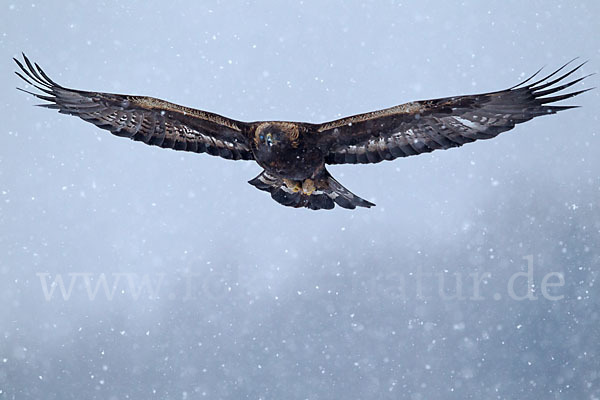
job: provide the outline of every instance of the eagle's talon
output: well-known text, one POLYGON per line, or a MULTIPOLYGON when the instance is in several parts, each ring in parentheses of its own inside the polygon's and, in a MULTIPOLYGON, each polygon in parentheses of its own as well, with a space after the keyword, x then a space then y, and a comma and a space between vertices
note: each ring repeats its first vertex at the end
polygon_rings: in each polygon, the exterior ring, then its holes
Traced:
POLYGON ((312 194, 316 189, 314 181, 311 179, 307 179, 302 182, 302 189, 303 193, 309 196, 312 195, 312 194))
POLYGON ((303 189, 301 185, 300 182, 288 179, 283 179, 283 180, 285 184, 292 192, 296 193, 303 189))

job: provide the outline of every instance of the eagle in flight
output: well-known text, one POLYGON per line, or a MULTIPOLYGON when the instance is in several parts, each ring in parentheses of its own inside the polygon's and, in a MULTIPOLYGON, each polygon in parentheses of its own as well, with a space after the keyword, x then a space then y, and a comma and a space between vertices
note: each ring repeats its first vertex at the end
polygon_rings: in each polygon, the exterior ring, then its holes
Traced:
POLYGON ((14 59, 21 71, 17 75, 44 94, 22 90, 38 98, 49 102, 40 106, 76 116, 116 135, 153 145, 176 150, 210 154, 233 160, 255 160, 265 171, 248 182, 261 190, 269 192, 274 200, 286 206, 319 209, 333 209, 336 203, 343 208, 370 207, 375 205, 353 194, 330 175, 326 168, 327 164, 367 164, 455 147, 480 139, 492 138, 518 124, 539 116, 551 114, 574 107, 552 104, 577 95, 591 89, 579 90, 564 94, 556 93, 581 81, 585 76, 566 83, 561 83, 586 63, 581 64, 560 74, 570 62, 542 79, 529 83, 540 71, 521 83, 508 89, 494 92, 411 102, 385 109, 343 118, 320 124, 301 122, 272 121, 242 122, 209 112, 186 107, 150 97, 84 91, 66 88, 52 81, 38 65, 33 63, 23 54, 24 63, 14 59))

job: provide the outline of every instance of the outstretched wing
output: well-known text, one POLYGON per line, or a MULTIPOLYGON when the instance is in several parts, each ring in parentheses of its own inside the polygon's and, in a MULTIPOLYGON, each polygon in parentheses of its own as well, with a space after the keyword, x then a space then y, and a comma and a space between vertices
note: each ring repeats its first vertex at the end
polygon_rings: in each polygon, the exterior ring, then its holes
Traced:
POLYGON ((386 109, 349 117, 322 124, 318 128, 320 134, 319 141, 327 149, 326 162, 330 164, 353 163, 372 163, 459 146, 480 139, 488 139, 513 128, 517 124, 527 121, 538 116, 551 114, 576 106, 550 106, 549 104, 575 96, 590 89, 577 91, 561 95, 548 96, 582 81, 583 77, 558 86, 553 86, 579 69, 583 63, 558 78, 548 81, 566 67, 568 63, 555 72, 536 82, 526 85, 538 72, 522 83, 506 90, 488 93, 412 102, 386 109))
POLYGON ((61 113, 77 116, 118 136, 126 137, 152 145, 179 150, 217 155, 227 159, 241 159, 252 160, 253 156, 244 133, 247 124, 215 114, 170 103, 156 98, 74 90, 58 85, 49 78, 37 64, 33 64, 23 55, 25 65, 14 59, 24 74, 16 72, 18 76, 45 94, 34 93, 20 89, 50 103, 40 105, 47 108, 56 109, 61 113))

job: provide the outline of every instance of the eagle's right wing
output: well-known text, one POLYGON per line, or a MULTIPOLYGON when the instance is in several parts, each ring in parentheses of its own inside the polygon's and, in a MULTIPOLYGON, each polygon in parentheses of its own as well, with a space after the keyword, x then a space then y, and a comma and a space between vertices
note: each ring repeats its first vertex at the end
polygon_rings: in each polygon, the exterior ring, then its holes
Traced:
POLYGON ((50 103, 41 106, 58 110, 59 112, 76 116, 116 135, 126 137, 152 145, 178 150, 196 152, 205 152, 228 159, 254 159, 248 141, 244 134, 248 124, 215 114, 170 103, 157 98, 75 90, 63 87, 52 81, 37 64, 32 64, 27 57, 23 55, 25 65, 14 59, 24 74, 16 72, 19 77, 47 95, 24 91, 50 103))
POLYGON ((551 114, 574 107, 552 104, 580 94, 591 89, 583 89, 564 94, 555 94, 580 82, 585 76, 566 83, 560 82, 582 67, 585 62, 554 79, 550 79, 565 68, 568 64, 542 79, 536 82, 525 85, 528 80, 514 87, 501 91, 412 102, 386 109, 353 116, 322 124, 319 128, 321 146, 327 148, 326 163, 330 164, 353 163, 372 163, 444 149, 455 147, 477 140, 495 137, 500 133, 512 129, 515 125, 539 116, 551 114))

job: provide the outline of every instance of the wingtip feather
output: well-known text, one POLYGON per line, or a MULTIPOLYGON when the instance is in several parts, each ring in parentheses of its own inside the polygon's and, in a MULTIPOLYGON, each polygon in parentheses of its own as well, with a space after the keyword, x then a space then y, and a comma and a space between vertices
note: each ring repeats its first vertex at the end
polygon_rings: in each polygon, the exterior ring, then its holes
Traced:
POLYGON ((540 104, 547 104, 560 101, 563 100, 576 96, 594 89, 595 88, 588 88, 586 89, 585 89, 561 95, 550 97, 541 97, 537 99, 542 103, 540 104))

